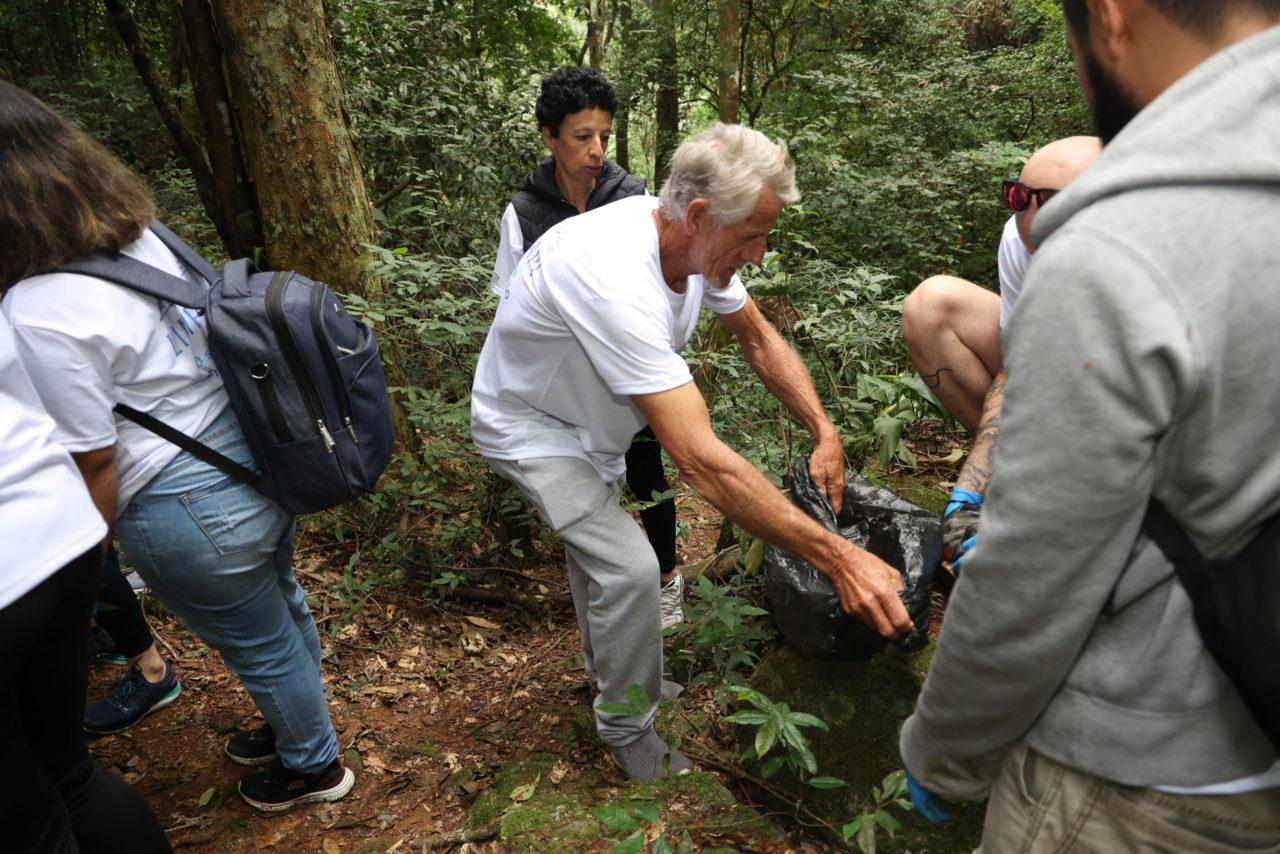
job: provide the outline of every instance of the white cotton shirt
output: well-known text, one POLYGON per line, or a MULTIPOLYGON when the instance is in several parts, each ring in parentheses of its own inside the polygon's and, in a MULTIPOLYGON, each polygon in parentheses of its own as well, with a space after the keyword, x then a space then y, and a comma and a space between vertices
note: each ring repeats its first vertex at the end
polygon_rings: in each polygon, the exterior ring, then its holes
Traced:
POLYGON ((53 440, 54 423, 42 409, 39 398, 20 362, 9 324, 0 315, 0 508, 0 608, 7 607, 106 537, 107 527, 91 500, 81 475, 66 451, 53 440))
MULTIPOLYGON (((110 411, 119 402, 146 413, 193 437, 199 435, 229 403, 209 350, 204 317, 196 310, 173 305, 94 277, 67 273, 53 273, 24 279, 11 288, 0 306, 12 326, 18 351, 45 408, 57 426, 52 438, 73 454, 117 445, 118 515, 138 491, 182 450, 177 446, 110 411)), ((123 249, 123 253, 164 271, 193 280, 179 261, 150 231, 123 249)))
POLYGON ((500 224, 500 241, 489 289, 497 296, 501 297, 511 276, 524 252, 523 237, 518 216, 513 204, 509 203, 504 211, 500 224))
POLYGON ((1001 328, 1005 326, 1022 288, 1024 279, 1033 255, 1028 251, 1019 234, 1015 217, 1011 216, 1005 224, 998 250, 998 267, 1001 301, 999 324, 1001 328))
POLYGON ((638 430, 646 423, 629 396, 671 390, 692 381, 690 371, 679 353, 693 334, 703 306, 718 314, 732 314, 746 306, 747 291, 735 275, 724 288, 712 288, 700 275, 689 276, 684 294, 677 294, 665 283, 660 262, 657 226, 652 217, 659 199, 637 195, 570 218, 553 227, 526 252, 510 278, 479 359, 472 391, 472 436, 477 447, 486 457, 507 460, 566 455, 588 460, 605 480, 614 481, 625 472, 624 456, 638 430))

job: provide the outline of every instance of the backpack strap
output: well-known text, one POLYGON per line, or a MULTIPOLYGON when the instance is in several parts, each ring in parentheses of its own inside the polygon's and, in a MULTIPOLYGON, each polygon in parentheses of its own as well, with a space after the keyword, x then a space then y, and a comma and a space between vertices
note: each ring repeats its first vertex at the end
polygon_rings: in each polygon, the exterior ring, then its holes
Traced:
POLYGON ((102 279, 150 296, 190 308, 202 309, 206 307, 207 291, 205 287, 170 274, 123 254, 98 251, 60 265, 57 271, 85 275, 102 279))
POLYGON ((259 474, 205 445, 195 439, 148 414, 122 404, 118 404, 113 408, 114 412, 182 448, 209 465, 261 492, 264 487, 264 478, 259 474))
POLYGON ((249 277, 252 271, 251 262, 248 258, 241 258, 229 262, 224 268, 222 276, 222 296, 227 297, 236 297, 245 298, 250 296, 249 283, 249 277))
POLYGON ((219 277, 216 271, 199 253, 194 250, 176 234, 157 220, 150 223, 149 230, 159 238, 171 252, 175 254, 184 264, 211 287, 219 277))

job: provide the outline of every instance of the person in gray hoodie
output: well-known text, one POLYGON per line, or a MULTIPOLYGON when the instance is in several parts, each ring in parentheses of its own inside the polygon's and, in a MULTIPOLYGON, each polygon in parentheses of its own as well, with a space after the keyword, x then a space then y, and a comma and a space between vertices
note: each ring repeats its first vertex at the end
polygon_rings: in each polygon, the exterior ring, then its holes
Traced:
POLYGON ((976 800, 989 796, 983 851, 1275 850, 1280 844, 1280 761, 1264 733, 1199 639, 1189 599, 1161 550, 1141 530, 1149 498, 1157 498, 1210 558, 1233 554, 1280 508, 1280 446, 1274 441, 1280 386, 1270 368, 1280 363, 1280 36, 1280 0, 1062 0, 1069 39, 1104 152, 1034 223, 1037 254, 1002 341, 1009 375, 993 472, 979 539, 952 594, 933 665, 899 743, 914 801, 927 818, 945 818, 944 798, 976 800))

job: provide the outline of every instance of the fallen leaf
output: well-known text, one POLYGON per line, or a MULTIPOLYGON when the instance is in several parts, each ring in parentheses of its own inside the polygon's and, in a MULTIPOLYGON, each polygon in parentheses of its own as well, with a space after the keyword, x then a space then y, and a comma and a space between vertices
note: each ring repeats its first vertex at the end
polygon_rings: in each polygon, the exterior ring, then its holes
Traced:
POLYGON ((569 770, 568 765, 562 762, 557 762, 549 772, 549 777, 553 784, 558 785, 565 777, 569 770))
POLYGON ((479 627, 497 630, 502 628, 501 626, 481 617, 467 615, 465 619, 472 624, 479 627))
POLYGON ((340 854, 340 845, 335 839, 330 837, 323 840, 323 848, 324 854, 340 854))
POLYGON ((515 787, 512 791, 510 795, 511 800, 518 802, 528 801, 532 797, 536 790, 540 778, 540 774, 534 781, 528 784, 515 787))
POLYGON ((210 802, 215 794, 215 787, 211 787, 204 791, 198 800, 198 805, 202 807, 207 806, 210 802))

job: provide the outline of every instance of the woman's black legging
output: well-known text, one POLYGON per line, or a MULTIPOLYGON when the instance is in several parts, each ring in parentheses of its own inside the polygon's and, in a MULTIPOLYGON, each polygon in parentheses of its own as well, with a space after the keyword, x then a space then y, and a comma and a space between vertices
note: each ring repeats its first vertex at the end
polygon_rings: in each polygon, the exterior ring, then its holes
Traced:
POLYGON ((95 618, 99 626, 110 636, 125 658, 132 658, 141 654, 153 644, 153 638, 136 595, 122 571, 115 545, 109 547, 102 569, 102 579, 98 593, 98 605, 95 618))
MULTIPOLYGON (((625 456, 627 485, 639 502, 651 502, 653 495, 670 489, 662 462, 662 448, 651 428, 647 426, 635 436, 625 456)), ((660 574, 666 574, 676 567, 676 513, 674 499, 666 499, 653 506, 641 510, 640 514, 644 529, 658 559, 660 574)))
POLYGON ((87 683, 88 618, 97 592, 102 562, 101 549, 96 545, 0 612, 0 729, 7 749, 5 774, 10 783, 0 804, 0 820, 6 852, 168 852, 172 851, 151 809, 137 792, 118 777, 105 771, 88 753, 82 729, 87 683))

